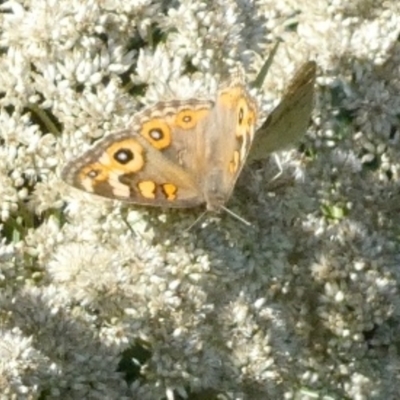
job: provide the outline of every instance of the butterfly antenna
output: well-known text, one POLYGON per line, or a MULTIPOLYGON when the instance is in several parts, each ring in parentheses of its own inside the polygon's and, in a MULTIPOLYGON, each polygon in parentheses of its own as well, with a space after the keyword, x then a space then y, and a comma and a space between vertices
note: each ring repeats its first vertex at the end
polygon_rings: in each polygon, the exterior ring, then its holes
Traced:
POLYGON ((269 183, 271 183, 281 176, 283 172, 283 168, 281 163, 280 160, 279 156, 275 153, 273 153, 272 156, 275 162, 278 169, 278 172, 270 179, 269 183))
POLYGON ((223 206, 220 208, 225 211, 227 213, 234 218, 238 220, 247 226, 252 226, 252 224, 248 221, 241 217, 240 216, 229 209, 223 206))
POLYGON ((184 230, 184 232, 188 232, 202 219, 207 212, 207 209, 205 212, 204 210, 198 218, 196 218, 196 219, 189 227, 184 230))
POLYGON ((138 235, 141 239, 145 239, 144 238, 141 232, 135 231, 132 225, 129 223, 128 219, 128 215, 127 213, 125 214, 120 208, 121 214, 121 219, 124 223, 134 238, 135 235, 137 237, 138 235))

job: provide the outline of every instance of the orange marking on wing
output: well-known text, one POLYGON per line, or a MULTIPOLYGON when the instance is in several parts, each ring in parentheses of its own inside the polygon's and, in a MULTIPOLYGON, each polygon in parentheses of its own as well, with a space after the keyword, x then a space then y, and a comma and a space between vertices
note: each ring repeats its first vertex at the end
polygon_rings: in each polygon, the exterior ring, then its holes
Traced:
POLYGON ((167 199, 171 201, 176 199, 177 187, 174 185, 170 183, 167 183, 162 185, 162 189, 167 199))
POLYGON ((145 164, 144 155, 143 156, 144 151, 143 147, 134 139, 126 139, 121 141, 114 143, 108 147, 99 160, 103 170, 107 171, 107 170, 115 172, 128 173, 136 172, 141 170, 145 164))
POLYGON ((235 135, 240 145, 239 144, 240 149, 239 158, 241 165, 244 162, 250 147, 251 143, 253 139, 255 119, 255 113, 254 106, 250 103, 246 97, 239 97, 236 107, 236 114, 237 122, 235 135))
POLYGON ((220 97, 219 101, 221 101, 221 103, 227 107, 231 108, 236 107, 236 105, 238 101, 242 96, 243 91, 242 87, 237 86, 237 87, 230 88, 223 91, 220 97))
POLYGON ((239 167, 240 163, 240 156, 238 151, 234 151, 232 160, 230 161, 229 166, 229 171, 232 175, 236 173, 239 167))
POLYGON ((137 184, 137 185, 140 192, 143 197, 150 199, 154 199, 156 196, 155 194, 156 186, 155 182, 151 181, 142 181, 137 184))
POLYGON ((171 132, 169 127, 163 119, 157 118, 148 121, 143 124, 140 134, 147 140, 156 148, 160 150, 168 147, 171 143, 171 132))
POLYGON ((174 124, 179 127, 183 129, 191 129, 197 125, 200 120, 206 117, 209 113, 209 109, 200 109, 198 110, 183 110, 178 113, 175 118, 174 124))
POLYGON ((109 176, 108 169, 103 167, 105 166, 98 162, 96 162, 82 168, 80 172, 79 173, 79 180, 82 182, 86 180, 89 180, 95 182, 103 181, 107 180, 109 176))

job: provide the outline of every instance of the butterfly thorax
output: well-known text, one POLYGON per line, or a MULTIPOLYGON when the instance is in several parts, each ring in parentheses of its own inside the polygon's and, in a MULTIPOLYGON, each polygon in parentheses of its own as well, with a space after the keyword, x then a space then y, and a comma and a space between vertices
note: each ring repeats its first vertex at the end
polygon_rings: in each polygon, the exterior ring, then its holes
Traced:
POLYGON ((206 201, 206 207, 208 211, 219 212, 228 200, 230 196, 230 192, 227 187, 224 183, 224 178, 222 175, 221 170, 217 169, 214 169, 206 176, 204 184, 204 197, 206 201))

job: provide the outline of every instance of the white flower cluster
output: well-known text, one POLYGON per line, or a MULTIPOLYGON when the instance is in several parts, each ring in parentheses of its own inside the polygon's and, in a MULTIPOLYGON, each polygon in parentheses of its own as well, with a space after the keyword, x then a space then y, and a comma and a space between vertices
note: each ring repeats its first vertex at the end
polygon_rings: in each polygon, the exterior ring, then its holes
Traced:
POLYGON ((399 178, 400 174, 400 43, 400 11, 397 0, 373 1, 218 0, 211 2, 185 0, 157 2, 149 0, 5 0, 0 8, 0 399, 133 399, 148 400, 188 398, 225 399, 308 399, 312 398, 395 399, 400 391, 398 345, 400 305, 398 289, 400 258, 399 178), (282 174, 270 183, 277 170, 274 161, 247 167, 237 185, 229 207, 254 224, 250 228, 226 215, 207 215, 186 232, 198 215, 197 210, 159 210, 125 206, 73 190, 60 181, 60 169, 73 154, 77 155, 95 139, 124 127, 142 106, 164 99, 213 96, 221 76, 239 61, 253 80, 279 37, 283 40, 259 95, 263 120, 298 66, 311 58, 318 63, 315 107, 308 135, 299 149, 281 153, 282 174))

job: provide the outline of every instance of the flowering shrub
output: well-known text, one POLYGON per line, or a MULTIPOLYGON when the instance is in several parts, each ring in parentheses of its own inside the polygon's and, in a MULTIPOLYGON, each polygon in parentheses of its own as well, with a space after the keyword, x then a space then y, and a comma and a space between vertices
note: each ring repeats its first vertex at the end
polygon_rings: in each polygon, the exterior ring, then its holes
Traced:
POLYGON ((396 0, 373 2, 264 0, 248 2, 230 0, 202 1, 10 0, 0 4, 0 399, 169 399, 190 398, 215 399, 220 395, 230 399, 337 398, 393 398, 399 393, 397 337, 399 326, 399 174, 400 46, 398 42, 400 14, 396 0), (188 231, 200 211, 169 211, 124 206, 67 187, 60 179, 60 171, 67 160, 104 135, 127 126, 133 114, 144 106, 166 98, 212 97, 220 79, 237 61, 243 65, 251 82, 279 37, 283 40, 259 95, 262 122, 279 98, 294 71, 304 60, 315 59, 318 65, 315 108, 308 133, 300 148, 278 154, 284 172, 270 183, 278 168, 272 159, 246 168, 228 207, 253 223, 250 228, 227 215, 207 215, 188 231))

